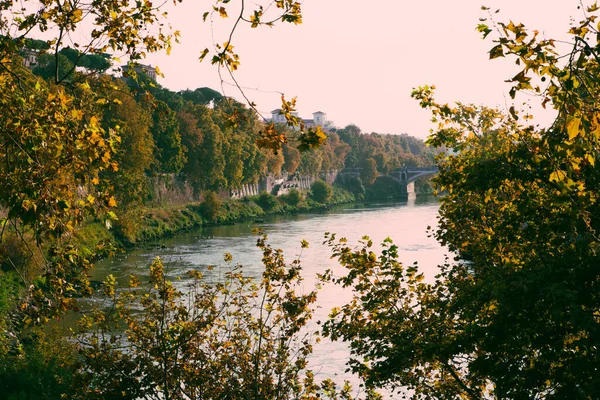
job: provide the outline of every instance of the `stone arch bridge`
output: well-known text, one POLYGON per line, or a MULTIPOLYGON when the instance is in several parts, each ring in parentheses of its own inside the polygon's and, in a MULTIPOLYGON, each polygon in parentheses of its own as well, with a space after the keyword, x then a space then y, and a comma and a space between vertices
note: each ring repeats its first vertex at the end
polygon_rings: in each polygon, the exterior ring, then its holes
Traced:
MULTIPOLYGON (((421 177, 437 174, 439 170, 437 166, 430 166, 428 167, 406 167, 393 171, 391 171, 386 174, 380 174, 377 179, 378 180, 390 182, 394 182, 399 185, 399 189, 400 197, 403 198, 413 197, 415 195, 414 182, 421 177)), ((348 177, 360 177, 360 168, 347 168, 340 172, 341 178, 348 177)))

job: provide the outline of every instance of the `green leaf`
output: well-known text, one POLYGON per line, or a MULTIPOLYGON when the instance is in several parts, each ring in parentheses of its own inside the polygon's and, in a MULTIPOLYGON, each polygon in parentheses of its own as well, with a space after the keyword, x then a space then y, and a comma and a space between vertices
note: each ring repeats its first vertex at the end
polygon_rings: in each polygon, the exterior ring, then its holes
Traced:
POLYGON ((478 32, 483 33, 483 39, 485 39, 489 34, 492 30, 485 24, 482 23, 476 26, 478 27, 476 28, 478 32))
POLYGON ((494 46, 489 52, 490 56, 490 59, 494 59, 500 57, 504 57, 503 49, 502 45, 496 45, 498 46, 494 46))

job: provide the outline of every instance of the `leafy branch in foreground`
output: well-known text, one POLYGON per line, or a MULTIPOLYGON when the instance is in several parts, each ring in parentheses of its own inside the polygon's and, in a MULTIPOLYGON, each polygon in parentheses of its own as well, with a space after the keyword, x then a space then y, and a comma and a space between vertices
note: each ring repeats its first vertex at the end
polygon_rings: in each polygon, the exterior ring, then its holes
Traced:
POLYGON ((363 237, 358 248, 351 248, 345 238, 336 239, 336 234, 326 234, 326 243, 332 248, 332 254, 347 271, 345 276, 333 278, 334 283, 353 290, 352 300, 340 308, 333 309, 328 320, 324 325, 323 334, 331 339, 350 342, 351 358, 348 363, 350 369, 364 380, 369 389, 386 387, 400 395, 412 390, 414 398, 454 399, 459 397, 482 398, 486 393, 479 388, 483 382, 476 376, 465 376, 465 361, 470 356, 466 353, 455 354, 453 338, 461 334, 461 320, 448 305, 450 298, 449 291, 443 286, 441 278, 434 286, 424 282, 424 277, 416 265, 404 266, 398 260, 398 247, 388 238, 383 241, 381 254, 377 255, 372 249, 374 243, 367 237, 363 237))
MULTIPOLYGON (((237 265, 216 282, 211 282, 198 271, 189 271, 189 280, 173 281, 168 279, 161 259, 156 259, 150 268, 150 290, 143 288, 137 278, 132 277, 128 289, 117 290, 114 277, 109 276, 104 284, 104 291, 112 300, 112 305, 104 310, 96 310, 83 316, 79 324, 82 329, 80 351, 85 361, 76 379, 77 398, 123 398, 174 399, 193 398, 210 399, 233 398, 258 399, 314 399, 318 398, 351 399, 349 384, 339 390, 332 381, 315 382, 313 373, 306 370, 313 343, 319 337, 305 327, 312 315, 319 285, 308 293, 300 293, 301 273, 300 259, 286 265, 281 251, 269 247, 264 236, 258 239, 257 245, 263 252, 264 273, 260 282, 244 276, 242 267, 237 265)), ((227 253, 224 260, 229 263, 232 257, 227 253)), ((369 399, 377 398, 375 394, 369 394, 369 399)))
MULTIPOLYGON (((600 81, 600 37, 596 28, 598 8, 594 4, 570 31, 573 38, 571 50, 562 57, 557 54, 554 40, 540 39, 537 31, 528 31, 521 23, 495 24, 499 35, 489 58, 513 56, 520 70, 512 79, 511 97, 524 90, 539 95, 543 106, 551 106, 558 112, 554 123, 545 130, 531 124, 531 116, 511 107, 506 112, 462 103, 446 104, 435 101, 432 87, 417 88, 412 95, 429 111, 436 126, 428 143, 453 151, 438 157, 439 174, 434 183, 448 194, 441 198, 439 225, 433 235, 457 255, 455 262, 443 266, 434 283, 419 283, 416 268, 403 268, 397 261, 396 246, 385 242, 380 256, 375 255, 368 240, 356 250, 329 237, 334 254, 349 272, 336 283, 353 287, 356 294, 352 302, 333 314, 325 329, 328 336, 349 341, 355 358, 350 365, 373 387, 389 385, 393 387, 407 386, 414 391, 413 398, 599 398, 597 372, 600 368, 600 274, 599 239, 600 217, 599 198, 600 175, 596 166, 600 147, 600 81)), ((477 29, 487 37, 492 29, 482 24, 477 29)))

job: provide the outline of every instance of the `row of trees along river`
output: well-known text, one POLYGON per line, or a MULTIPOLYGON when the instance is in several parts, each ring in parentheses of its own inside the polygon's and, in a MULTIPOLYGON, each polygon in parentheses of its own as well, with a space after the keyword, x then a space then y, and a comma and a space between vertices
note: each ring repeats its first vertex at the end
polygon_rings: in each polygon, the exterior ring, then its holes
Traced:
MULTIPOLYGON (((115 129, 119 137, 118 142, 113 144, 115 152, 110 160, 109 171, 101 174, 111 191, 119 218, 112 221, 113 229, 124 240, 133 241, 144 209, 160 202, 155 185, 162 180, 169 186, 175 174, 193 189, 195 199, 200 200, 206 192, 227 193, 247 184, 255 184, 266 175, 278 177, 284 174, 308 177, 335 170, 339 171, 345 168, 361 168, 361 180, 349 183, 349 188, 360 196, 375 180, 378 175, 405 167, 422 167, 434 165, 436 151, 424 145, 423 141, 407 135, 365 134, 354 124, 341 129, 330 125, 325 143, 303 152, 294 138, 296 131, 281 125, 277 127, 278 135, 287 135, 291 140, 274 151, 272 147, 264 145, 265 122, 252 109, 209 88, 174 92, 159 85, 140 72, 135 78, 120 79, 106 74, 87 76, 86 81, 94 93, 102 98, 95 106, 99 127, 105 130, 115 129)), ((49 79, 56 65, 51 57, 33 69, 34 74, 49 79)), ((58 55, 63 64, 71 65, 82 55, 71 49, 58 55)), ((77 72, 63 66, 71 75, 70 79, 75 79, 77 72)))

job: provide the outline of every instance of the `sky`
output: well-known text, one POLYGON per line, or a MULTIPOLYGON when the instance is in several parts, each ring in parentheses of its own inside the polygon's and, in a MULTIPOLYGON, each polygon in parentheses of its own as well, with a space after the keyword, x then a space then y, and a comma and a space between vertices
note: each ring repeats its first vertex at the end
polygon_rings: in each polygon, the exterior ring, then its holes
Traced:
MULTIPOLYGON (((530 30, 537 29, 545 37, 566 40, 571 18, 581 19, 580 0, 454 0, 405 1, 401 0, 381 0, 376 2, 353 0, 304 0, 303 5, 303 23, 299 25, 283 24, 255 29, 243 26, 237 30, 232 42, 241 58, 241 65, 235 76, 249 98, 256 103, 259 111, 266 117, 281 104, 280 92, 288 98, 297 97, 297 108, 302 118, 311 118, 314 111, 324 111, 337 127, 343 127, 353 122, 365 132, 407 134, 425 139, 433 125, 428 112, 424 110, 409 96, 413 88, 424 85, 436 85, 437 100, 444 102, 458 101, 507 109, 511 105, 508 93, 511 84, 503 82, 519 72, 512 59, 488 60, 494 32, 485 41, 475 29, 480 19, 488 15, 481 8, 482 4, 500 12, 494 16, 499 21, 523 22, 530 30)), ((239 91, 226 82, 222 86, 215 66, 206 60, 200 64, 198 58, 203 48, 226 41, 233 19, 214 18, 213 22, 201 23, 201 16, 211 2, 185 2, 169 10, 169 23, 181 32, 181 44, 175 44, 170 56, 155 54, 149 56, 146 63, 158 66, 165 76, 158 81, 171 90, 193 89, 206 86, 222 91, 229 96, 243 100, 239 91)), ((543 125, 551 120, 551 114, 536 116, 536 121, 543 125)), ((519 98, 517 107, 528 98, 519 98)), ((535 106, 539 100, 529 99, 535 106)))

